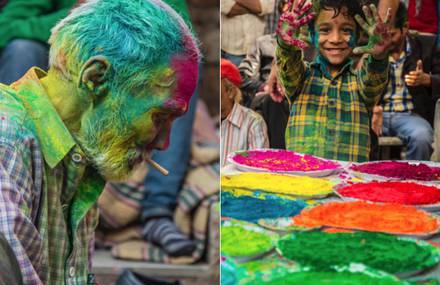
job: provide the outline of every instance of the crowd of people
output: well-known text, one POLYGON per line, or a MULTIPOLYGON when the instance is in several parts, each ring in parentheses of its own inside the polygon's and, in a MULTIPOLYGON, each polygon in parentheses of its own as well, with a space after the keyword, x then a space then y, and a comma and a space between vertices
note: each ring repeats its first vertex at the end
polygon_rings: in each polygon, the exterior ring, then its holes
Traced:
MULTIPOLYGON (((222 134, 222 151, 230 152, 241 149, 267 148, 267 140, 271 148, 287 149, 333 159, 359 162, 378 159, 378 136, 398 136, 406 146, 406 160, 429 160, 433 150, 433 124, 435 103, 440 97, 440 84, 439 5, 435 0, 380 1, 374 0, 344 1, 312 1, 291 1, 281 0, 273 1, 255 0, 250 1, 222 1, 222 38, 221 45, 223 58, 236 66, 241 74, 241 82, 238 86, 241 100, 235 100, 235 104, 241 104, 242 121, 251 116, 258 126, 260 137, 256 137, 253 130, 234 125, 236 138, 232 139, 227 136, 233 131, 222 134)), ((232 116, 222 117, 222 129, 231 122, 232 116)), ((222 85, 228 85, 228 73, 222 70, 222 85)), ((226 164, 227 153, 222 153, 222 164, 226 164)))

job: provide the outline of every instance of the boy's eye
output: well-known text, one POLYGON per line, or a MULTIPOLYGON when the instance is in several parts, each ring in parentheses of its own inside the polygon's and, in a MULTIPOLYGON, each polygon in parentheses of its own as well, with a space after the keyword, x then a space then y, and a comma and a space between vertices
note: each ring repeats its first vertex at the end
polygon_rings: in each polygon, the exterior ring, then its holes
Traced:
POLYGON ((353 29, 349 28, 344 28, 341 30, 345 33, 353 34, 351 33, 353 33, 353 29))
POLYGON ((320 28, 319 31, 319 33, 327 33, 331 30, 328 28, 320 28))

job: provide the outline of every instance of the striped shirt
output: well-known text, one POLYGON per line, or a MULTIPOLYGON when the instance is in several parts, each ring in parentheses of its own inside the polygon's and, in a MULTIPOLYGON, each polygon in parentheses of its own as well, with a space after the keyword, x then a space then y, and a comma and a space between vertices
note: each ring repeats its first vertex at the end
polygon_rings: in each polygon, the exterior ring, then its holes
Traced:
POLYGON ((233 55, 244 55, 250 52, 251 48, 255 42, 257 38, 263 35, 266 21, 265 20, 265 15, 273 12, 275 0, 255 0, 260 2, 262 11, 259 15, 251 14, 245 14, 232 17, 226 16, 235 4, 235 0, 221 0, 221 26, 222 24, 221 33, 221 50, 222 50, 233 55))
POLYGON ((406 49, 400 55, 400 57, 396 60, 391 56, 389 57, 390 63, 390 80, 388 84, 387 90, 382 99, 383 112, 411 112, 414 108, 411 94, 409 92, 404 80, 404 64, 407 58, 411 53, 411 49, 408 39, 406 42, 406 49))
POLYGON ((87 163, 85 157, 75 142, 51 103, 38 79, 47 75, 42 71, 34 67, 18 81, 9 86, 0 85, 0 231, 6 237, 14 252, 20 266, 24 284, 70 284, 87 284, 94 232, 98 216, 96 202, 103 185, 87 163))
POLYGON ((368 159, 370 147, 369 130, 369 120, 368 109, 373 106, 386 87, 388 72, 388 60, 376 61, 370 55, 359 70, 354 70, 350 61, 343 66, 335 77, 330 76, 320 55, 313 63, 302 62, 302 52, 293 47, 277 47, 277 62, 280 78, 291 103, 291 109, 286 131, 286 145, 287 149, 331 159, 362 162, 368 159))
POLYGON ((267 128, 263 118, 257 113, 252 110, 235 103, 230 114, 221 122, 221 165, 224 166, 227 162, 227 155, 232 152, 239 150, 248 150, 260 148, 265 148, 269 147, 269 143, 267 133, 267 128))

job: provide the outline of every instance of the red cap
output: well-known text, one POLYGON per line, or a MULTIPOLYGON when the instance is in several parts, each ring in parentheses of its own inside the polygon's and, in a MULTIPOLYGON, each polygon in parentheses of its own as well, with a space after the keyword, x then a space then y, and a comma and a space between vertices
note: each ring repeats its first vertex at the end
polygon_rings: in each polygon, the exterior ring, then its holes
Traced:
POLYGON ((238 87, 240 87, 242 80, 240 73, 237 67, 230 61, 225 59, 221 59, 221 79, 225 78, 229 80, 231 82, 238 87))

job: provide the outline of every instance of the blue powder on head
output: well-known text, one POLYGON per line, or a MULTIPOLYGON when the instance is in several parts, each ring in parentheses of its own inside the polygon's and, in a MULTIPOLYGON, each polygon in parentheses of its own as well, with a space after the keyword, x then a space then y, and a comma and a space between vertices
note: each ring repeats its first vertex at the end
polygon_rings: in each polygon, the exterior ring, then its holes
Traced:
POLYGON ((232 194, 228 192, 222 192, 221 197, 221 215, 223 216, 255 223, 260 219, 267 219, 285 217, 290 217, 299 214, 302 209, 308 205, 303 200, 293 200, 295 201, 280 198, 273 196, 268 196, 264 199, 260 199, 248 196, 244 196, 236 197, 232 194))

